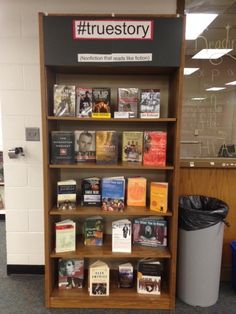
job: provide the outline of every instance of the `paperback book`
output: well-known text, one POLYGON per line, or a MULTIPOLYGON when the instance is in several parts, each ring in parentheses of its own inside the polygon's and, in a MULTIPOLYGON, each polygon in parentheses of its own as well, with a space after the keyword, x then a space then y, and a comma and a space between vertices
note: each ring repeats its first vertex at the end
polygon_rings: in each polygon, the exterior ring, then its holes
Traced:
POLYGON ((94 296, 105 296, 109 295, 110 274, 110 271, 108 266, 105 262, 98 260, 97 261, 90 265, 89 268, 89 295, 94 296))
POLYGON ((95 131, 76 130, 74 133, 75 135, 75 161, 78 162, 95 162, 96 158, 95 131))
POLYGON ((76 223, 73 221, 69 219, 66 220, 58 222, 55 224, 56 236, 56 247, 55 249, 56 253, 75 251, 76 247, 76 223))
POLYGON ((151 182, 150 187, 150 210, 165 213, 167 212, 168 204, 168 183, 166 182, 151 182))
POLYGON ((94 177, 90 177, 92 178, 86 178, 82 179, 81 184, 81 205, 84 206, 101 206, 101 182, 100 178, 94 177))
POLYGON ((75 86, 69 85, 56 85, 58 84, 54 85, 54 116, 75 116, 75 86))
POLYGON ((74 155, 74 132, 66 131, 52 131, 51 134, 51 163, 54 164, 67 164, 74 163, 75 160, 74 155))
POLYGON ((127 205, 130 206, 146 206, 146 195, 147 179, 143 177, 134 177, 132 178, 128 178, 127 191, 127 205))
POLYGON ((92 116, 92 89, 90 88, 86 88, 78 87, 76 88, 77 104, 77 110, 76 115, 79 117, 85 117, 87 118, 92 116))
POLYGON ((102 209, 105 211, 123 211, 124 209, 125 188, 125 181, 124 177, 120 176, 122 177, 111 177, 103 178, 102 181, 102 209))
POLYGON ((61 210, 71 210, 76 208, 76 181, 74 180, 66 180, 64 181, 58 181, 57 184, 57 208, 61 210))
POLYGON ((132 288, 134 284, 134 272, 133 265, 130 263, 126 263, 119 265, 118 270, 118 287, 121 288, 132 288))
POLYGON ((117 164, 118 160, 118 136, 116 131, 97 131, 96 134, 96 163, 99 164, 117 164))
POLYGON ((93 88, 92 91, 92 117, 95 118, 111 118, 111 113, 110 94, 110 89, 108 88, 93 88))
POLYGON ((84 224, 84 244, 87 246, 102 246, 103 244, 103 238, 104 222, 102 217, 100 216, 92 216, 94 217, 89 217, 85 219, 84 224))
POLYGON ((128 132, 126 131, 123 132, 122 151, 122 161, 127 162, 142 162, 143 144, 143 132, 139 132, 131 131, 128 132))
POLYGON ((143 163, 144 165, 161 166, 165 166, 166 164, 166 158, 167 138, 167 133, 162 131, 145 131, 144 134, 144 148, 143 163))
POLYGON ((138 114, 138 88, 118 88, 118 111, 121 112, 127 112, 129 113, 128 117, 131 118, 137 118, 138 114))
POLYGON ((120 220, 114 221, 112 223, 112 252, 118 252, 131 253, 131 221, 128 219, 124 219, 120 220))
POLYGON ((160 118, 160 90, 158 89, 141 89, 140 94, 140 118, 160 118))
POLYGON ((59 289, 74 289, 81 288, 83 287, 84 279, 84 259, 76 259, 72 258, 70 259, 59 259, 58 264, 58 285, 59 289))

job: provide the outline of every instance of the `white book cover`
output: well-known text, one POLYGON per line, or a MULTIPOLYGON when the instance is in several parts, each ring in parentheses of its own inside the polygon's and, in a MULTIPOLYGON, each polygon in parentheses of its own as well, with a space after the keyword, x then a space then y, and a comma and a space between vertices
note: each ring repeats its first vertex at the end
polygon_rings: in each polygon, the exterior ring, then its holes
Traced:
POLYGON ((118 252, 131 253, 131 221, 127 219, 123 219, 121 220, 113 221, 112 224, 112 252, 118 252))
POLYGON ((89 266, 89 294, 92 296, 105 296, 109 295, 110 272, 108 265, 104 262, 103 262, 99 260, 89 266))
POLYGON ((56 223, 55 227, 56 231, 56 247, 55 249, 56 253, 64 252, 75 251, 76 247, 76 223, 73 221, 69 219, 56 223))

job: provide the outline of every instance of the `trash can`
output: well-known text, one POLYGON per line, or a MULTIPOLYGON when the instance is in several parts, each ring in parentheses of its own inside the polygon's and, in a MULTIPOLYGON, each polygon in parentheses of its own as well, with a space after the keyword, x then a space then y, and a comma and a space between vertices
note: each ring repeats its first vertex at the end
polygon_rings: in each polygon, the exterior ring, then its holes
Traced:
POLYGON ((235 291, 236 291, 236 241, 231 241, 230 245, 232 250, 232 286, 235 291))
POLYGON ((215 198, 199 195, 190 195, 188 196, 181 196, 179 200, 179 229, 178 252, 177 283, 177 296, 184 302, 193 306, 200 306, 205 307, 210 306, 216 303, 218 299, 219 293, 220 276, 224 226, 225 218, 228 212, 228 205, 224 202, 215 198))

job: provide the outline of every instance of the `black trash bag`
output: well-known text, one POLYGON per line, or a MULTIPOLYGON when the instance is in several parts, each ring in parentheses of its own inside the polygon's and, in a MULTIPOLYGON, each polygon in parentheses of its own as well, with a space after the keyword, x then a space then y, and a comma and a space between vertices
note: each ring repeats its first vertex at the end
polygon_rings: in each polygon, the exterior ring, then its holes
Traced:
POLYGON ((188 195, 186 196, 180 196, 179 201, 179 227, 187 231, 203 229, 214 225, 221 221, 223 221, 226 225, 229 224, 225 221, 228 211, 228 205, 224 202, 216 198, 199 195, 188 195))

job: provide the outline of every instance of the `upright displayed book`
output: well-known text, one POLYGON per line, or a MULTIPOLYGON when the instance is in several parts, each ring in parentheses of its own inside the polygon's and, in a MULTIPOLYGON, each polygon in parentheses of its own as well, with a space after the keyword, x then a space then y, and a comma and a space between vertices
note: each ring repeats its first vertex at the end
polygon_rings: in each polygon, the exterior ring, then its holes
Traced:
POLYGON ((66 180, 64 181, 58 181, 57 184, 57 208, 61 210, 71 210, 76 208, 76 181, 74 180, 66 180))
POLYGON ((162 131, 145 131, 144 134, 144 146, 143 163, 144 165, 161 166, 165 166, 166 164, 167 139, 167 133, 162 131))
POLYGON ((161 293, 161 279, 163 267, 160 261, 153 259, 148 258, 146 259, 141 260, 138 262, 137 271, 137 292, 141 294, 158 295, 162 294, 161 293))
POLYGON ((77 130, 74 132, 75 136, 75 161, 78 162, 95 162, 96 158, 96 148, 95 141, 96 143, 95 135, 95 131, 77 130))
POLYGON ((81 182, 81 205, 84 206, 101 206, 101 182, 100 178, 94 177, 90 177, 92 178, 83 178, 81 182))
POLYGON ((68 131, 52 131, 51 134, 51 163, 54 164, 65 164, 74 163, 75 159, 74 158, 74 132, 68 131))
POLYGON ((55 249, 56 253, 60 253, 64 252, 75 251, 76 247, 76 223, 73 221, 69 219, 66 220, 58 222, 55 225, 56 239, 56 244, 55 249))
POLYGON ((118 111, 121 112, 126 112, 130 115, 127 116, 130 118, 137 118, 138 116, 138 88, 118 88, 118 111))
POLYGON ((110 275, 110 270, 108 266, 105 262, 98 260, 97 261, 90 265, 89 268, 89 286, 88 284, 89 291, 89 295, 94 296, 107 296, 109 295, 110 275))
POLYGON ((118 287, 121 288, 132 288, 134 284, 134 272, 133 265, 130 263, 123 263, 125 264, 120 264, 118 267, 118 287))
POLYGON ((168 204, 168 182, 151 182, 150 187, 150 210, 160 212, 165 213, 167 212, 168 204))
POLYGON ((102 209, 105 211, 123 211, 124 209, 125 189, 125 180, 123 176, 119 177, 107 177, 102 179, 101 188, 102 186, 102 209))
POLYGON ((77 105, 76 116, 81 117, 91 117, 92 115, 92 89, 90 88, 77 87, 76 90, 77 101, 77 105))
POLYGON ((81 288, 83 287, 84 279, 84 259, 77 259, 71 258, 69 259, 59 259, 58 264, 58 288, 61 289, 74 289, 81 288))
POLYGON ((75 86, 71 85, 61 85, 55 84, 54 87, 54 116, 75 116, 75 109, 76 105, 75 98, 75 86))
POLYGON ((147 183, 147 179, 143 177, 130 177, 132 178, 128 178, 127 189, 127 205, 130 206, 146 206, 146 197, 147 183))
POLYGON ((92 91, 92 117, 95 118, 111 118, 111 112, 110 93, 110 88, 93 88, 92 91))
POLYGON ((96 163, 99 164, 117 164, 118 160, 118 136, 116 131, 112 131, 109 130, 105 131, 97 131, 96 134, 96 163))
POLYGON ((160 118, 160 90, 158 89, 141 89, 140 92, 140 118, 160 118))
POLYGON ((94 216, 92 217, 87 217, 84 222, 84 244, 88 246, 92 245, 93 246, 102 246, 103 242, 103 236, 104 224, 103 217, 99 216, 94 216))
POLYGON ((143 132, 129 131, 125 131, 123 132, 122 151, 122 161, 127 162, 142 162, 143 144, 143 132))
POLYGON ((120 220, 114 221, 112 223, 112 252, 118 252, 131 253, 131 240, 132 228, 131 221, 128 219, 124 219, 120 220))

